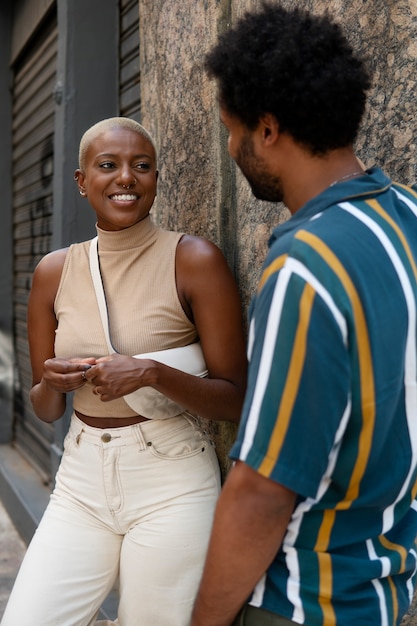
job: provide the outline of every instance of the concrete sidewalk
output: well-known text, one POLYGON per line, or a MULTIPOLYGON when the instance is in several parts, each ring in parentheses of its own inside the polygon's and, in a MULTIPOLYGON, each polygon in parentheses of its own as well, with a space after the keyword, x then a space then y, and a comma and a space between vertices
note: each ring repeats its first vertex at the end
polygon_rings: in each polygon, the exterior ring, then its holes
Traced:
POLYGON ((0 500, 0 621, 3 615, 13 583, 26 549, 26 545, 20 537, 5 509, 0 500))
MULTIPOLYGON (((0 621, 2 619, 15 578, 26 550, 26 544, 21 538, 0 499, 0 621)), ((99 616, 100 619, 109 619, 109 614, 113 615, 113 620, 117 609, 117 593, 115 589, 104 604, 99 616)), ((37 624, 33 626, 41 626, 37 624)))
MULTIPOLYGON (((28 462, 13 447, 6 445, 0 445, 0 622, 2 617, 16 576, 28 544, 40 520, 49 500, 50 488, 44 485, 39 475, 28 462)), ((99 616, 100 619, 112 619, 117 614, 118 592, 116 586, 103 603, 99 616)), ((38 623, 32 626, 43 626, 38 623)))

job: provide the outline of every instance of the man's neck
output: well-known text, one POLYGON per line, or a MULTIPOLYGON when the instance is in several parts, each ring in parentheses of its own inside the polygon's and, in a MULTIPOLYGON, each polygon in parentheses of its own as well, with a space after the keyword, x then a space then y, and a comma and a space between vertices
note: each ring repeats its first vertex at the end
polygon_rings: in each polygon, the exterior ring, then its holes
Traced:
POLYGON ((292 214, 296 212, 310 200, 321 193, 330 186, 357 177, 364 171, 363 166, 356 157, 351 147, 331 151, 325 156, 313 156, 302 149, 293 151, 293 161, 288 161, 288 165, 284 167, 284 171, 281 177, 284 194, 284 202, 292 214))

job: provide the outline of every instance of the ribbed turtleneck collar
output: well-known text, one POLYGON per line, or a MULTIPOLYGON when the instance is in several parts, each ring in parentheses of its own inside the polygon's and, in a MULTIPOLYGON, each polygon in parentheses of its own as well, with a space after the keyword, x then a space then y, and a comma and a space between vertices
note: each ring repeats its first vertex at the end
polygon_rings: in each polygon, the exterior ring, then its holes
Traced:
POLYGON ((100 252, 109 251, 116 251, 132 249, 148 245, 152 242, 159 228, 152 222, 150 215, 131 227, 117 231, 106 231, 99 228, 96 223, 96 228, 98 236, 98 247, 100 252))

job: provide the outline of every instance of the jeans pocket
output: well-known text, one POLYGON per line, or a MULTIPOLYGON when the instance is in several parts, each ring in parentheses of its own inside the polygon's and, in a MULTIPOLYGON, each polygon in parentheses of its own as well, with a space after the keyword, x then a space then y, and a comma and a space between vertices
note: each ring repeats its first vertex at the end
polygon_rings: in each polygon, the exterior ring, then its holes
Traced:
POLYGON ((202 432, 196 427, 185 422, 184 426, 178 429, 173 430, 168 436, 158 437, 153 441, 148 441, 148 447, 151 454, 159 459, 168 460, 175 460, 186 459, 197 455, 203 453, 210 444, 207 440, 202 432))
POLYGON ((73 433, 69 432, 68 432, 64 439, 63 446, 63 455, 67 456, 71 454, 71 452, 73 449, 76 442, 76 438, 73 433))

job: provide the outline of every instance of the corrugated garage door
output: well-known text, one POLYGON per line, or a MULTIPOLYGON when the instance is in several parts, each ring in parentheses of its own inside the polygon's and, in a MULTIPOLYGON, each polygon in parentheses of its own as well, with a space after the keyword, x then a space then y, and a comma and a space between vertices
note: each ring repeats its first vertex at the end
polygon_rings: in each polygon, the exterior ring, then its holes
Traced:
POLYGON ((57 42, 57 31, 56 14, 52 14, 14 66, 13 99, 13 204, 14 226, 14 298, 16 353, 19 387, 16 392, 15 417, 15 440, 18 447, 42 473, 45 481, 50 480, 50 445, 53 440, 53 426, 40 421, 33 413, 28 396, 31 385, 31 373, 27 340, 26 319, 26 309, 32 273, 36 264, 44 254, 50 251, 52 227, 52 191, 54 112, 53 90, 56 80, 57 42))
POLYGON ((138 0, 121 0, 120 7, 120 70, 119 103, 120 115, 132 118, 140 122, 140 75, 139 52, 139 4, 138 0))

